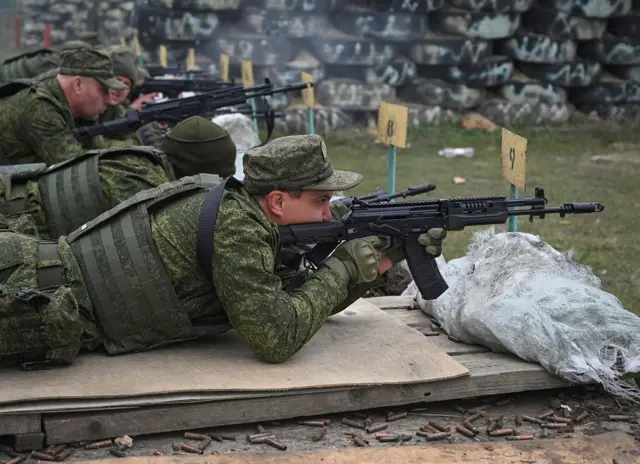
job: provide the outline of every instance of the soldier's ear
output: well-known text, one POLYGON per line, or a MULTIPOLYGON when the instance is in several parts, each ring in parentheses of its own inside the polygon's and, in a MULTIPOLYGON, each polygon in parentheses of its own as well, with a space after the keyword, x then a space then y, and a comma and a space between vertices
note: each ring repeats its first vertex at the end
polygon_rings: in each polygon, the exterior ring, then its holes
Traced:
POLYGON ((266 197, 269 208, 272 213, 273 214, 279 217, 283 216, 284 196, 284 192, 277 190, 269 192, 266 197))
POLYGON ((80 93, 82 88, 83 80, 84 79, 80 76, 74 76, 71 82, 72 84, 72 88, 75 93, 80 93))

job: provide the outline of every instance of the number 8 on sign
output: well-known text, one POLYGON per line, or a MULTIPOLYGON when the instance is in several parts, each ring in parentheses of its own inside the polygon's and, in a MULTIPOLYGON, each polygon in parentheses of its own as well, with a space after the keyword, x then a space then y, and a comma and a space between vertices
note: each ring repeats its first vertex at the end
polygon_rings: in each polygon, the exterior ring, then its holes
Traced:
POLYGON ((408 113, 408 108, 404 106, 386 103, 380 103, 377 130, 377 139, 379 142, 401 148, 406 148, 408 113))

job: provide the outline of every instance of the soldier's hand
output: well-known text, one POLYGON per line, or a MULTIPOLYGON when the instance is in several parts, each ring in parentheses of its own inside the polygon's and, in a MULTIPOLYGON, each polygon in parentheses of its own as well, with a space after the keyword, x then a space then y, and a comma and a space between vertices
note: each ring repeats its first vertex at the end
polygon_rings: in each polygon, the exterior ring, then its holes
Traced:
POLYGON ((425 233, 418 236, 418 243, 424 246, 427 253, 435 257, 439 257, 442 253, 442 249, 443 241, 447 235, 447 230, 440 228, 433 228, 435 229, 430 229, 425 233))
POLYGON ((158 94, 154 92, 154 93, 145 94, 140 96, 129 105, 129 107, 139 111, 141 110, 144 103, 154 103, 155 99, 158 95, 158 94))
POLYGON ((379 247, 379 239, 376 237, 366 237, 368 238, 357 239, 345 242, 336 249, 330 258, 325 261, 325 265, 332 269, 351 285, 356 285, 374 281, 378 276, 380 270, 387 266, 380 266, 381 255, 377 248, 379 247))
POLYGON ((167 125, 162 125, 157 122, 152 122, 140 127, 136 133, 138 139, 143 146, 155 146, 161 140, 164 135, 168 130, 167 125))

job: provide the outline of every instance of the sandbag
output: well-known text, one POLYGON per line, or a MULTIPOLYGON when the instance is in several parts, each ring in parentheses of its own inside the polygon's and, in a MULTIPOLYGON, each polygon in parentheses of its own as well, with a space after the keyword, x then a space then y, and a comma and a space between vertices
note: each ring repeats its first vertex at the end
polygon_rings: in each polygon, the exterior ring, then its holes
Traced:
POLYGON ((549 372, 571 382, 581 384, 594 381, 601 384, 606 391, 634 402, 640 402, 640 391, 624 381, 620 376, 640 371, 640 318, 624 308, 618 298, 602 289, 600 280, 589 267, 573 262, 572 252, 559 252, 537 236, 526 233, 498 233, 491 229, 475 233, 469 246, 467 256, 446 262, 441 256, 437 261, 442 275, 450 288, 437 299, 429 302, 422 299, 413 281, 402 295, 413 297, 420 308, 440 322, 447 333, 465 343, 482 345, 496 352, 511 353, 525 360, 539 363, 549 372))

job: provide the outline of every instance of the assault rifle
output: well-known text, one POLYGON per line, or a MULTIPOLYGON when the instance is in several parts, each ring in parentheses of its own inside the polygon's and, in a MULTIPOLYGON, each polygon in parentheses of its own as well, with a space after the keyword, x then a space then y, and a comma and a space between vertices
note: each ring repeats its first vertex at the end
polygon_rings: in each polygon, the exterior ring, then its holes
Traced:
POLYGON ((209 92, 226 88, 237 86, 237 84, 216 79, 152 79, 146 81, 135 89, 141 94, 156 93, 161 93, 170 98, 176 98, 181 92, 209 92))
POLYGON ((480 225, 503 224, 512 216, 528 215, 531 223, 534 216, 544 219, 547 214, 559 214, 561 218, 568 214, 582 214, 604 211, 602 203, 566 203, 561 206, 548 207, 543 188, 536 187, 535 197, 509 200, 502 196, 438 199, 422 201, 369 203, 361 201, 354 201, 349 212, 341 220, 317 223, 301 224, 279 227, 281 246, 316 244, 306 255, 306 259, 317 266, 333 251, 340 242, 370 236, 389 236, 389 245, 386 249, 399 248, 403 253, 415 282, 424 299, 435 300, 449 288, 440 273, 434 257, 426 253, 423 246, 417 242, 418 236, 433 228, 442 228, 448 230, 461 230, 468 226, 480 225), (515 209, 526 206, 530 209, 515 209))
POLYGON ((340 202, 346 206, 350 207, 355 202, 378 203, 383 202, 387 202, 400 197, 404 198, 414 196, 432 191, 436 189, 436 185, 431 184, 415 187, 409 187, 408 189, 392 194, 387 194, 385 191, 378 187, 375 193, 357 197, 348 197, 340 198, 340 202))
POLYGON ((182 65, 178 65, 169 67, 164 67, 160 65, 149 65, 145 67, 145 68, 149 75, 153 77, 157 76, 173 74, 173 75, 190 74, 204 74, 207 72, 202 69, 191 70, 187 70, 186 66, 182 65))
POLYGON ((130 109, 124 118, 99 124, 78 127, 73 130, 74 135, 81 143, 86 144, 94 137, 100 135, 107 137, 112 137, 126 133, 134 132, 147 123, 155 121, 173 125, 189 117, 196 115, 209 115, 222 108, 243 104, 251 98, 305 89, 314 86, 309 82, 301 82, 274 88, 269 80, 265 78, 265 84, 247 88, 239 86, 201 94, 192 97, 176 99, 160 103, 144 104, 141 110, 130 109))

